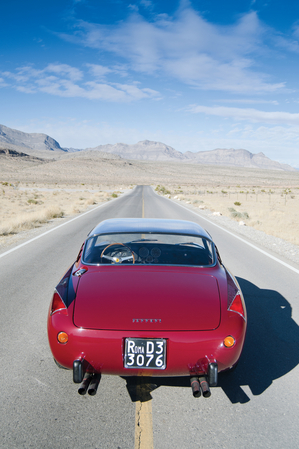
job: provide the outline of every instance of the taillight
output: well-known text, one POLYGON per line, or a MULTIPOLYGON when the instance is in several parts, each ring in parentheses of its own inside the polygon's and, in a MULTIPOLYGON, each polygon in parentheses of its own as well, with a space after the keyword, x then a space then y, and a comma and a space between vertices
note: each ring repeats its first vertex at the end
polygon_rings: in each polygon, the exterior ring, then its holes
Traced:
POLYGON ((228 310, 238 313, 245 319, 244 309, 243 307, 242 300, 240 294, 237 294, 234 299, 228 310))
POLYGON ((237 313, 242 316, 245 321, 246 319, 246 315, 244 303, 242 296, 242 294, 238 284, 237 283, 229 273, 230 272, 226 272, 227 276, 228 296, 228 300, 227 309, 230 311, 237 313))
POLYGON ((63 301, 61 297, 58 293, 56 289, 54 291, 51 308, 51 314, 52 316, 55 312, 59 311, 65 314, 67 314, 67 310, 66 306, 63 301))

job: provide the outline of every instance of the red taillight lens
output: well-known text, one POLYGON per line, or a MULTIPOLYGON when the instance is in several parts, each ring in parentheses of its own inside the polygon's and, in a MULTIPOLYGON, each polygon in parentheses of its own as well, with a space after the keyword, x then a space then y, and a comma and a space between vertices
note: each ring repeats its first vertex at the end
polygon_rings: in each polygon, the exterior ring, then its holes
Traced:
POLYGON ((242 294, 240 290, 239 286, 232 276, 227 272, 227 276, 228 296, 228 305, 227 307, 229 311, 235 312, 239 314, 246 320, 246 315, 244 303, 242 298, 242 294))
POLYGON ((228 310, 238 313, 245 319, 245 315, 242 300, 240 294, 238 293, 235 297, 228 310))
POLYGON ((52 316, 55 312, 59 311, 65 314, 67 314, 67 309, 62 299, 58 293, 57 290, 55 290, 53 296, 51 308, 51 314, 52 316))

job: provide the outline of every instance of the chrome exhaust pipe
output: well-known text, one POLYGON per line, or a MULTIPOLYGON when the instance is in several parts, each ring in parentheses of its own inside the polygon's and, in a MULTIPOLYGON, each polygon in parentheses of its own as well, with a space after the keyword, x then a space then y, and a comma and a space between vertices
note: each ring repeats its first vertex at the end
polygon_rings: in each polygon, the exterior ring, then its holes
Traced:
POLYGON ((194 397, 196 397, 196 398, 201 396, 201 391, 199 381, 200 380, 196 377, 190 377, 190 383, 192 391, 194 397))
POLYGON ((101 378, 101 374, 99 373, 95 373, 92 377, 90 381, 89 387, 88 390, 88 394, 92 396, 94 396, 97 392, 98 386, 101 378))
POLYGON ((199 381, 201 389, 202 389, 203 395, 206 399, 207 398, 211 396, 210 387, 209 389, 209 384, 205 376, 201 376, 203 377, 199 377, 199 381))
POLYGON ((79 385, 78 393, 81 395, 85 395, 89 386, 92 377, 92 373, 85 373, 83 380, 80 386, 79 385))

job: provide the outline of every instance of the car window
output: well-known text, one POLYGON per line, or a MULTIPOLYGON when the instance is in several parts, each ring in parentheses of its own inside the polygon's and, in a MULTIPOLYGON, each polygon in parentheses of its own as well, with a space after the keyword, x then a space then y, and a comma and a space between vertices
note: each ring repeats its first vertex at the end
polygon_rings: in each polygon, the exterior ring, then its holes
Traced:
POLYGON ((117 234, 103 234, 94 236, 87 239, 84 250, 82 261, 86 264, 134 264, 138 265, 143 264, 170 265, 207 266, 215 265, 215 253, 214 244, 209 240, 204 237, 189 235, 165 233, 121 233, 117 234))

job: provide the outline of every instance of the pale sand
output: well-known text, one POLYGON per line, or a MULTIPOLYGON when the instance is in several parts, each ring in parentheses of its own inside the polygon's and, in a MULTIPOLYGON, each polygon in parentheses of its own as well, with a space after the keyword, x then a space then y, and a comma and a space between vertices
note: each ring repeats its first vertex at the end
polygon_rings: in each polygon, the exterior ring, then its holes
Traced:
POLYGON ((69 156, 56 161, 38 162, 16 158, 0 157, 0 211, 1 215, 0 234, 0 244, 6 244, 11 235, 34 226, 39 226, 56 216, 71 216, 85 210, 93 205, 106 201, 137 184, 165 187, 162 191, 168 190, 171 198, 191 204, 197 208, 206 208, 263 231, 268 234, 280 237, 299 246, 298 226, 299 220, 299 172, 288 172, 201 165, 194 165, 177 163, 128 161, 108 158, 96 154, 91 156, 69 156))

